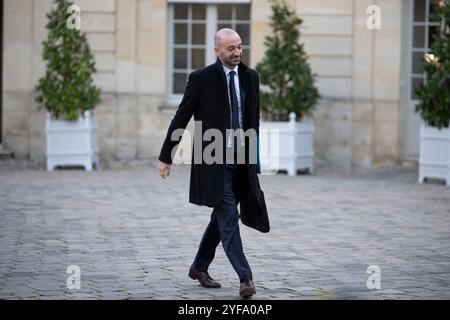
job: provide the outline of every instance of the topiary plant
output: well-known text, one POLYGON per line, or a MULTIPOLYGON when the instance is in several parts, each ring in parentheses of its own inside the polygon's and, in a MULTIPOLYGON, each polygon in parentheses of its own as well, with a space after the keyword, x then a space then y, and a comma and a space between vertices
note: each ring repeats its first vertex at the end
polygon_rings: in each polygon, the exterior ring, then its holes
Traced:
POLYGON ((295 112, 299 119, 308 114, 314 107, 319 97, 319 93, 314 83, 314 76, 307 61, 307 56, 304 50, 303 45, 299 43, 299 39, 300 33, 298 29, 302 22, 300 18, 296 16, 295 12, 290 10, 284 1, 281 3, 276 2, 271 5, 272 15, 270 19, 271 34, 265 38, 266 51, 263 60, 257 64, 256 68, 260 76, 261 83, 263 86, 261 90, 261 106, 263 118, 267 120, 288 120, 290 112, 295 112))
POLYGON ((96 72, 94 58, 92 54, 85 34, 78 29, 68 27, 67 22, 72 17, 68 9, 73 3, 66 0, 54 0, 55 8, 46 16, 49 20, 46 26, 49 32, 47 38, 43 43, 43 51, 42 56, 46 64, 46 72, 35 88, 36 94, 35 98, 39 105, 39 109, 45 107, 52 116, 70 121, 75 120, 87 110, 94 109, 100 98, 100 89, 93 85, 92 75, 96 72))
POLYGON ((424 84, 416 87, 415 92, 420 101, 416 106, 416 112, 419 112, 422 118, 427 125, 439 128, 449 127, 450 121, 450 27, 450 0, 441 0, 438 13, 442 22, 440 31, 434 40, 422 66, 426 76, 426 80, 424 84))

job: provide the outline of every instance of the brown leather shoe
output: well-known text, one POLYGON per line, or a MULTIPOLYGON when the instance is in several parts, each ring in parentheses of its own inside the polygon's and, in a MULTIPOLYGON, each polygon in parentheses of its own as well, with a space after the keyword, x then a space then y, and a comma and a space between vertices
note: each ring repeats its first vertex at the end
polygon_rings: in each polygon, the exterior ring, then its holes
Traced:
POLYGON ((197 270, 193 267, 191 265, 188 276, 192 279, 194 280, 198 280, 203 287, 208 288, 221 288, 221 284, 213 279, 213 277, 212 279, 208 273, 209 272, 204 272, 197 270))
POLYGON ((245 298, 249 298, 256 293, 256 290, 253 282, 252 279, 248 278, 246 278, 240 285, 240 289, 239 293, 241 297, 245 298))

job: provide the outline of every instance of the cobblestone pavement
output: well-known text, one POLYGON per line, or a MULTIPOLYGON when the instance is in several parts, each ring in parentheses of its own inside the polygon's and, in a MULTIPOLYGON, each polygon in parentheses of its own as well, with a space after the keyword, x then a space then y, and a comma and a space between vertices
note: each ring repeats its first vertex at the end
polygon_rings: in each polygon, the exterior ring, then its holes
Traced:
MULTIPOLYGON (((53 172, 31 169, 15 169, 4 165, 0 170, 0 299, 238 299, 238 279, 220 246, 210 270, 211 275, 222 283, 222 289, 204 289, 186 276, 210 214, 211 209, 188 204, 189 167, 175 165, 168 180, 161 180, 153 166, 136 170, 105 170, 90 172, 75 170, 58 170, 53 172), (79 266, 81 271, 81 289, 67 289, 67 268, 72 265, 79 266)), ((421 185, 417 183, 417 172, 413 169, 392 169, 342 173, 318 169, 316 174, 291 177, 282 174, 259 177, 265 193, 272 226, 271 233, 264 234, 240 225, 246 255, 253 270, 257 293, 253 299, 450 299, 450 189, 437 181, 421 185), (373 264, 381 268, 380 289, 369 290, 367 268, 373 264)))

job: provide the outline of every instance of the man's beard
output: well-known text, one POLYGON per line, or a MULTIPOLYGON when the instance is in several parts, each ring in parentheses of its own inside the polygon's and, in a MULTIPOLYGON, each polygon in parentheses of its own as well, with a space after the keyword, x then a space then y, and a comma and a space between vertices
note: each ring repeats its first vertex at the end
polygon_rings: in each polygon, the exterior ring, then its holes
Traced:
POLYGON ((238 65, 240 62, 240 57, 239 57, 235 59, 234 58, 230 58, 228 62, 230 65, 238 65))

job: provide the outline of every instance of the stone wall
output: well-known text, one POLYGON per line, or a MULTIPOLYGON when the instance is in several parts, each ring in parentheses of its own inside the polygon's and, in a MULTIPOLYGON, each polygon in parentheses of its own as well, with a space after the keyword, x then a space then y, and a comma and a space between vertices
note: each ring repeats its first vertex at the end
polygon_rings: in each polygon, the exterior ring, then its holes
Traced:
POLYGON ((30 139, 33 129, 31 126, 31 108, 32 72, 30 72, 33 66, 32 56, 33 48, 33 4, 33 0, 26 0, 22 1, 4 1, 4 19, 3 86, 3 142, 5 146, 13 150, 16 156, 21 158, 29 156, 31 146, 30 139))
MULTIPOLYGON (((289 0, 289 4, 297 11, 304 21, 300 32, 313 69, 317 76, 317 84, 322 97, 314 114, 316 126, 315 146, 317 161, 339 166, 370 166, 380 164, 393 164, 399 162, 400 82, 401 57, 402 5, 401 0, 289 0), (376 4, 382 7, 382 29, 371 31, 366 28, 367 5, 376 4)), ((102 100, 97 109, 99 121, 99 142, 102 159, 133 159, 154 158, 158 155, 165 133, 176 108, 165 107, 167 75, 167 2, 163 0, 77 0, 82 12, 81 28, 86 32, 96 58, 98 71, 94 81, 103 89, 102 100)), ((4 144, 20 158, 29 158, 45 161, 44 110, 38 111, 32 97, 32 89, 45 70, 41 57, 41 43, 45 36, 46 15, 51 5, 51 0, 5 0, 4 55, 3 130, 4 144)), ((266 0, 252 0, 251 66, 260 60, 264 52, 263 38, 269 33, 268 18, 271 9, 266 0)))
MULTIPOLYGON (((292 0, 288 2, 302 18, 301 39, 309 56, 313 71, 317 76, 317 84, 322 98, 314 114, 316 127, 315 144, 317 160, 339 166, 369 166, 381 164, 396 164, 400 158, 399 124, 401 59, 402 1, 373 0, 292 0), (382 29, 370 31, 366 26, 367 7, 374 4, 382 7, 382 29)), ((265 49, 261 40, 270 32, 267 18, 270 14, 270 9, 265 0, 253 0, 252 5, 252 61, 260 60, 265 49)))
MULTIPOLYGON (((155 156, 171 114, 166 114, 158 109, 165 99, 166 67, 166 0, 79 0, 75 2, 81 9, 81 29, 87 33, 91 48, 96 58, 97 73, 94 78, 96 84, 102 88, 102 100, 97 109, 99 124, 99 141, 102 159, 114 158, 123 159, 142 158, 155 156)), ((32 91, 34 86, 45 71, 45 65, 41 59, 42 43, 46 35, 45 25, 47 21, 45 14, 51 9, 52 0, 5 0, 5 34, 3 110, 4 114, 4 129, 3 134, 5 146, 14 151, 16 157, 33 159, 39 161, 45 161, 45 111, 39 109, 32 97, 32 91)))

